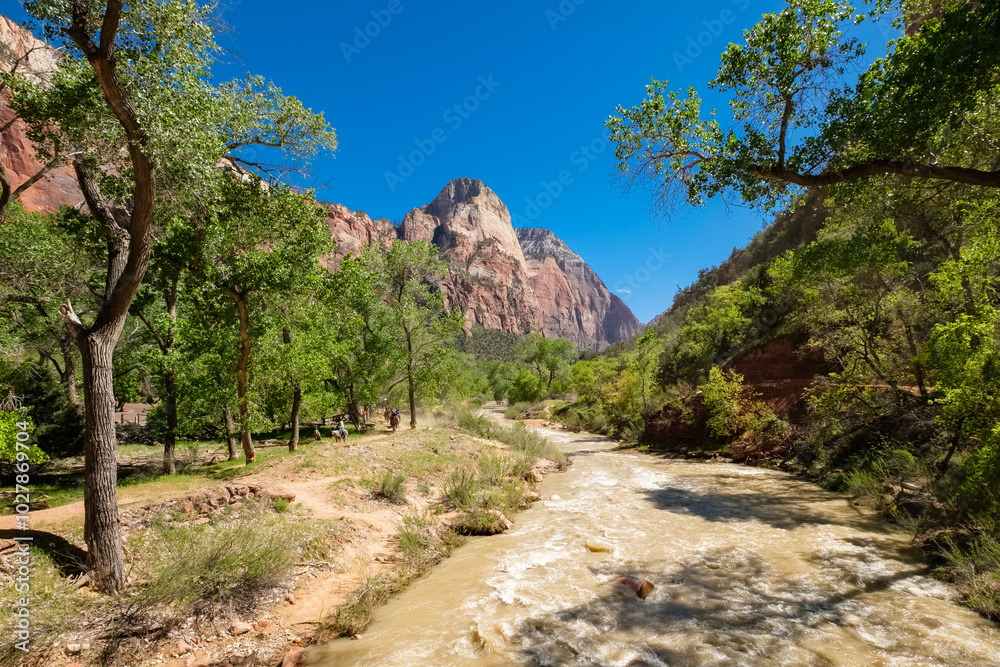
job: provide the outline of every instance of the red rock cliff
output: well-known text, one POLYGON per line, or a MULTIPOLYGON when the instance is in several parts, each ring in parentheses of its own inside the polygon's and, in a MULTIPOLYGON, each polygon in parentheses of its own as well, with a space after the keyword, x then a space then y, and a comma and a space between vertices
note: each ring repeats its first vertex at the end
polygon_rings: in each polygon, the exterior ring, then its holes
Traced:
POLYGON ((398 237, 405 240, 419 239, 435 244, 449 265, 449 275, 437 284, 445 294, 448 307, 462 311, 469 329, 475 324, 516 333, 538 332, 550 337, 566 337, 585 349, 603 349, 612 343, 630 338, 641 325, 622 300, 611 294, 593 270, 549 230, 513 230, 508 209, 494 192, 479 180, 462 178, 450 182, 431 202, 408 213, 397 231, 387 220, 371 220, 366 214, 353 212, 340 205, 329 205, 327 220, 337 245, 337 259, 373 243, 384 248, 398 237))
MULTIPOLYGON (((37 39, 27 30, 4 16, 0 16, 0 71, 9 72, 16 67, 18 72, 27 75, 43 85, 58 65, 58 55, 56 51, 37 39)), ((0 134, 0 156, 14 190, 41 170, 44 165, 36 156, 35 150, 26 135, 23 123, 16 121, 8 125, 15 115, 6 105, 6 95, 1 95, 0 100, 0 127, 6 128, 0 134)), ((77 206, 84 200, 71 167, 62 166, 52 170, 42 179, 24 191, 20 198, 27 210, 51 212, 63 205, 77 206)))

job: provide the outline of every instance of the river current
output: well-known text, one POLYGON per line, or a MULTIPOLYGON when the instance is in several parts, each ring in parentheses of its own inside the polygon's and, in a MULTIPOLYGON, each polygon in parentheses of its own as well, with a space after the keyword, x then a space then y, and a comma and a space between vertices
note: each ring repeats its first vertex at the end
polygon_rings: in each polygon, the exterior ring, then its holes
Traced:
POLYGON ((566 473, 548 475, 539 490, 544 499, 515 518, 514 528, 502 535, 472 540, 378 611, 374 622, 360 640, 337 640, 311 653, 310 666, 434 667, 476 665, 715 666, 1000 665, 1000 629, 954 602, 954 591, 931 577, 906 535, 890 531, 884 522, 840 496, 778 471, 713 462, 678 461, 614 451, 615 443, 604 437, 540 429, 575 461, 566 473), (645 578, 657 588, 644 600, 609 579, 625 575, 645 578))

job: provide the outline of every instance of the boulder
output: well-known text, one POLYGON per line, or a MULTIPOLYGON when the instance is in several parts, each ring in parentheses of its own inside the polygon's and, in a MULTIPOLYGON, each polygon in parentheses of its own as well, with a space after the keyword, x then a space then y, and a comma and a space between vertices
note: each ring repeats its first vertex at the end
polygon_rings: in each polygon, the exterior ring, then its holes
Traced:
POLYGON ((625 576, 612 579, 610 581, 624 586, 633 591, 640 599, 645 599, 655 590, 655 586, 645 579, 629 576, 625 576))
POLYGON ((300 667, 305 664, 305 651, 303 647, 294 647, 288 651, 281 663, 281 667, 300 667))
POLYGON ((251 625, 247 623, 237 620, 232 625, 230 629, 232 635, 237 636, 248 633, 253 629, 251 625))

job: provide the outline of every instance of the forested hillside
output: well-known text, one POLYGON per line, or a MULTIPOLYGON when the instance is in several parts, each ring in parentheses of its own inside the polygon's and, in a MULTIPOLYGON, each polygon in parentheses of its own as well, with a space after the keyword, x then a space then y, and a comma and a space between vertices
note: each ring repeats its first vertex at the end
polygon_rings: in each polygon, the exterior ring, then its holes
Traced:
MULTIPOLYGON (((864 50, 842 30, 849 9, 834 2, 803 2, 763 19, 747 36, 747 45, 730 45, 712 87, 727 93, 740 131, 727 133, 701 110, 697 93, 673 93, 655 81, 641 105, 621 109, 608 121, 625 176, 651 179, 663 205, 695 205, 712 196, 733 196, 778 213, 776 221, 720 267, 705 270, 643 337, 572 368, 579 399, 565 417, 658 449, 688 453, 698 449, 802 472, 885 512, 936 548, 947 575, 963 583, 969 604, 996 616, 1000 601, 992 574, 1000 565, 1000 309, 997 290, 1000 267, 1000 165, 998 116, 1000 13, 999 3, 938 3, 932 11, 904 2, 896 19, 908 29, 851 87, 834 85, 864 50)), ((864 20, 893 20, 873 9, 864 20)))

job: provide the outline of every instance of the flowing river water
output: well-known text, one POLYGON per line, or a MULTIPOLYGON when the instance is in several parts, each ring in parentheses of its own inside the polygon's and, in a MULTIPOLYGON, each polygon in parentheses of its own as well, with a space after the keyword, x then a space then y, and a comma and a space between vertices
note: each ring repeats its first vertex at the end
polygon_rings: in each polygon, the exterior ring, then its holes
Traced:
POLYGON ((679 461, 613 451, 615 443, 600 436, 541 430, 575 462, 566 473, 549 475, 539 489, 544 499, 516 518, 515 527, 505 534, 472 540, 382 608, 361 640, 335 640, 311 654, 310 667, 346 666, 583 665, 620 666, 839 665, 1000 665, 1000 628, 953 602, 953 590, 931 578, 906 536, 888 531, 884 523, 842 497, 781 472, 714 462, 679 461), (626 574, 645 578, 657 587, 645 601, 609 579, 626 574))

